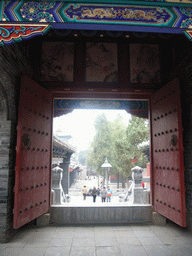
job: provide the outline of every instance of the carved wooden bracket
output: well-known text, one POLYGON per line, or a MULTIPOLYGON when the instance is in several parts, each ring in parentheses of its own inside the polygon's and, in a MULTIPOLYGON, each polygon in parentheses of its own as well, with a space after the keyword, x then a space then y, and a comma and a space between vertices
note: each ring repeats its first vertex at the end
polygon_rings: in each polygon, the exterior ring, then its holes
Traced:
POLYGON ((42 35, 46 33, 51 27, 51 25, 47 24, 23 24, 25 23, 19 24, 14 23, 10 24, 0 23, 0 45, 9 44, 13 43, 14 41, 17 42, 22 40, 23 39, 28 39, 34 36, 38 35, 42 35))

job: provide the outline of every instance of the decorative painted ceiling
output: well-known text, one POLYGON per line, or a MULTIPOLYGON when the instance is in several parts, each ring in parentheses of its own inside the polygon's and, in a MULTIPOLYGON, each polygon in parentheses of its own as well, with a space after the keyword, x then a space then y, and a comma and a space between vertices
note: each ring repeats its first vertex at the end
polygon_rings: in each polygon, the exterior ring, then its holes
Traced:
POLYGON ((20 1, 0 1, 0 44, 7 44, 11 43, 15 40, 21 40, 21 38, 28 38, 35 35, 46 33, 49 28, 58 29, 78 29, 124 31, 153 32, 168 33, 185 33, 190 39, 192 35, 191 27, 192 28, 192 0, 158 0, 132 1, 118 0, 106 1, 106 4, 102 4, 101 0, 92 1, 84 0, 80 2, 73 0, 73 2, 59 1, 32 1, 22 0, 20 1))
POLYGON ((85 100, 59 99, 55 99, 54 102, 54 117, 57 117, 71 112, 75 109, 108 109, 121 110, 125 110, 129 113, 136 116, 144 118, 148 118, 148 101, 131 100, 85 100))

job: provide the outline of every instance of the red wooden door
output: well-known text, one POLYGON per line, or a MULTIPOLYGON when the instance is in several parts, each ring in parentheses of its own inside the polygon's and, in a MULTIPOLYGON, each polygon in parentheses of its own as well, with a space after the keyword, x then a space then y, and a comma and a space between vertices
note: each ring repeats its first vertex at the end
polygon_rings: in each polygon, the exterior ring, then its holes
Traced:
POLYGON ((21 80, 20 97, 18 119, 17 136, 16 159, 15 176, 14 199, 14 218, 13 227, 18 228, 36 218, 47 212, 49 207, 50 199, 50 191, 51 155, 52 109, 52 99, 50 93, 39 85, 24 75, 21 80))
POLYGON ((152 132, 151 138, 152 140, 152 155, 153 159, 152 164, 152 173, 153 181, 152 188, 154 193, 153 196, 153 203, 156 211, 181 226, 186 227, 186 214, 185 195, 184 172, 183 150, 182 131, 181 115, 180 96, 179 83, 178 79, 175 79, 155 93, 152 98, 151 112, 152 132))

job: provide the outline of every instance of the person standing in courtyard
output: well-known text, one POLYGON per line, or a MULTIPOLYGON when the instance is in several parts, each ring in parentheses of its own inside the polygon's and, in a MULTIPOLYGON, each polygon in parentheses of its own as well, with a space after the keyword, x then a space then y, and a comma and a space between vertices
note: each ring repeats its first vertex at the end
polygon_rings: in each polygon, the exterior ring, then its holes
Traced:
POLYGON ((82 190, 83 196, 83 200, 86 200, 87 190, 86 186, 85 184, 82 190))
POLYGON ((94 202, 96 202, 97 190, 95 186, 94 186, 92 191, 93 201, 94 202))
POLYGON ((105 202, 107 195, 106 189, 104 186, 103 189, 101 191, 101 198, 102 202, 105 202))
POLYGON ((107 194, 107 202, 111 202, 112 191, 108 185, 108 187, 106 192, 107 194))
POLYGON ((99 196, 101 191, 99 187, 98 186, 97 193, 98 197, 99 196))

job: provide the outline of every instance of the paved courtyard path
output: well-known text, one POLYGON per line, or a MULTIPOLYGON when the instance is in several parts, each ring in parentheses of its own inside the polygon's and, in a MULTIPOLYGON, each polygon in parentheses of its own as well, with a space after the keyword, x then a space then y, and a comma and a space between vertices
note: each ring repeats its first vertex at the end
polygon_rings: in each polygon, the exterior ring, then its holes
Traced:
POLYGON ((0 244, 0 255, 3 256, 142 256, 192 256, 192 234, 186 230, 179 227, 173 224, 168 224, 165 226, 144 225, 138 224, 133 225, 129 225, 109 226, 74 226, 68 227, 59 225, 55 226, 43 227, 30 226, 21 228, 17 234, 14 237, 11 242, 4 244, 0 244))
POLYGON ((101 201, 101 197, 99 196, 96 197, 96 201, 94 204, 93 199, 93 197, 91 196, 87 196, 85 201, 84 199, 83 201, 82 189, 85 184, 88 190, 94 187, 98 188, 98 181, 97 177, 93 178, 92 176, 92 178, 85 180, 77 180, 75 184, 73 184, 69 190, 70 200, 70 202, 69 203, 65 203, 62 205, 67 206, 92 206, 90 207, 97 206, 119 206, 132 205, 128 202, 119 202, 119 194, 124 194, 126 193, 126 189, 118 189, 119 191, 117 192, 117 185, 115 184, 110 184, 109 182, 109 185, 112 190, 113 194, 111 200, 111 202, 107 202, 103 203, 101 201))

